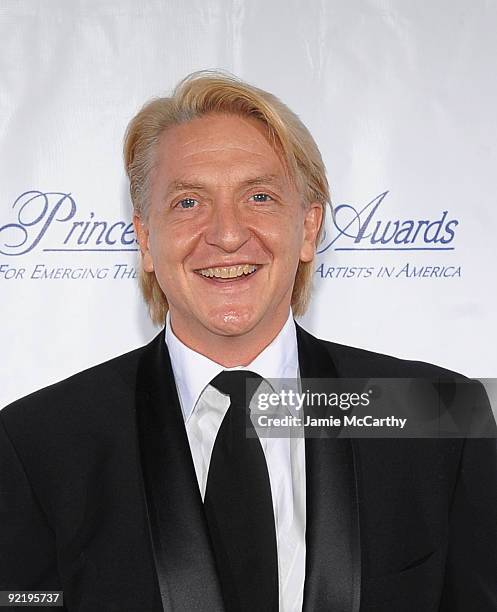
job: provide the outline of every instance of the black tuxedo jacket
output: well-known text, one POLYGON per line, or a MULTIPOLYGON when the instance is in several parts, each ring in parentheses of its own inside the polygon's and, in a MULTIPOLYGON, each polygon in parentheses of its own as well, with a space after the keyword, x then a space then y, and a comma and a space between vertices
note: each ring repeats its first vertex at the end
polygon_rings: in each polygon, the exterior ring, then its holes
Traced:
MULTIPOLYGON (((65 605, 69 611, 98 612, 220 611, 224 609, 196 478, 163 332, 147 345, 17 401, 0 412, 0 590, 63 590, 65 605)), ((305 612, 460 612, 497 610, 497 462, 495 439, 305 439, 307 512, 304 605, 305 612)), ((302 377, 432 377, 447 373, 433 366, 401 360, 318 340, 298 327, 299 362, 302 377)))

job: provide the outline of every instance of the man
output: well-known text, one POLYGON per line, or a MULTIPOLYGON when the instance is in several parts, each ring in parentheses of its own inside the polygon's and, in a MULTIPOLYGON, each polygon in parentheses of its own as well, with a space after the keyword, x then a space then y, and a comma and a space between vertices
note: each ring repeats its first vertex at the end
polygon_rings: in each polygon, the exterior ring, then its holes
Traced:
POLYGON ((142 262, 141 286, 153 320, 166 326, 150 344, 15 402, 0 413, 1 457, 0 585, 2 589, 63 589, 66 609, 82 611, 236 610, 377 611, 497 611, 497 469, 495 439, 374 439, 256 438, 240 434, 240 389, 245 390, 245 373, 264 379, 382 378, 441 377, 452 375, 427 364, 410 362, 318 340, 296 325, 292 315, 302 314, 308 302, 314 255, 329 197, 324 167, 315 142, 298 118, 273 95, 221 74, 199 73, 182 81, 170 97, 152 101, 130 122, 124 153, 142 262))

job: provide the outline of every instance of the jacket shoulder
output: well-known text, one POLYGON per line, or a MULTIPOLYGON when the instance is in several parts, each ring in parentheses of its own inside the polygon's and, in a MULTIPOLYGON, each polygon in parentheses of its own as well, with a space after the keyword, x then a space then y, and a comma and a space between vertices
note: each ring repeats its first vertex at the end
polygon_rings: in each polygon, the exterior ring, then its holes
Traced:
POLYGON ((93 418, 106 418, 102 411, 102 405, 115 411, 118 406, 126 406, 134 397, 138 364, 146 346, 135 349, 84 370, 58 382, 36 391, 11 403, 0 411, 0 418, 8 429, 19 429, 23 427, 35 428, 51 424, 73 422, 76 427, 82 420, 89 421, 93 418))
POLYGON ((351 377, 420 378, 437 378, 441 377, 460 378, 466 378, 458 373, 434 364, 421 361, 409 360, 364 349, 340 344, 325 340, 319 340, 332 359, 340 375, 344 377, 351 377))

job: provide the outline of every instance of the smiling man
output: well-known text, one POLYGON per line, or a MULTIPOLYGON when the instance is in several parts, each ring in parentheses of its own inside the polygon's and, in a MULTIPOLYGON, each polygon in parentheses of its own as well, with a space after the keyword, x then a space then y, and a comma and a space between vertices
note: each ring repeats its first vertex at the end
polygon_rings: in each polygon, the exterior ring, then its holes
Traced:
POLYGON ((167 299, 175 333, 187 346, 225 366, 247 365, 275 338, 288 318, 295 277, 299 263, 309 263, 313 261, 317 234, 321 226, 325 194, 320 194, 319 201, 307 201, 296 181, 290 174, 281 151, 270 144, 268 128, 259 119, 218 111, 169 128, 161 136, 156 149, 157 159, 150 186, 150 203, 135 218, 135 226, 143 257, 143 270, 150 274, 155 273, 160 288, 167 299))
MULTIPOLYGON (((198 73, 185 78, 170 96, 149 102, 130 123, 126 136, 125 159, 141 256, 141 288, 152 318, 163 330, 147 345, 15 402, 0 413, 0 590, 64 590, 64 608, 81 612, 115 611, 292 612, 460 612, 497 610, 497 459, 494 439, 369 439, 257 436, 246 418, 248 378, 263 386, 273 379, 429 378, 452 382, 458 376, 429 364, 406 361, 320 340, 301 329, 293 320, 306 309, 310 294, 314 255, 330 199, 324 165, 314 140, 299 118, 273 95, 224 74, 198 73)), ((487 404, 481 386, 472 383, 461 415, 487 404)), ((450 414, 455 401, 451 390, 438 400, 450 414)))

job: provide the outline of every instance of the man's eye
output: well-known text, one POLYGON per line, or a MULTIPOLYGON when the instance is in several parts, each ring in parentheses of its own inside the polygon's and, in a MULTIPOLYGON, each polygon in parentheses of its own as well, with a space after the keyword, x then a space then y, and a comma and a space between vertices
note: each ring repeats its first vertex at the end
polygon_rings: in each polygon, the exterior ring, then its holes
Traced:
POLYGON ((263 193, 258 193, 248 198, 257 202, 266 202, 272 200, 271 196, 267 194, 263 193))
POLYGON ((176 206, 181 207, 179 208, 186 209, 193 208, 198 203, 196 199, 190 198, 184 198, 178 202, 176 206))

